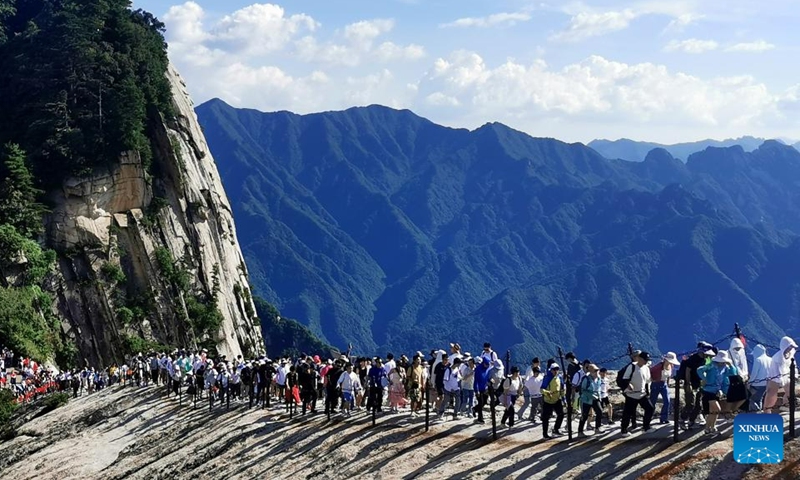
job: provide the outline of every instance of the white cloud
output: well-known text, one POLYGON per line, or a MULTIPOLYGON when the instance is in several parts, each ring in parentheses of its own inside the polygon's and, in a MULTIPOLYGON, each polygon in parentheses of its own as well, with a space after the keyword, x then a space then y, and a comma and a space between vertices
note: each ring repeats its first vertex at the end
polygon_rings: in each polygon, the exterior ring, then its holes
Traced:
POLYGON ((693 38, 679 41, 675 40, 670 41, 664 48, 664 51, 668 52, 679 51, 686 53, 697 54, 715 50, 720 46, 715 40, 702 40, 693 38))
POLYGON ((369 44, 375 39, 383 34, 390 32, 394 26, 394 21, 390 19, 376 19, 361 21, 347 25, 344 30, 344 38, 353 43, 361 45, 369 44))
POLYGON ((696 13, 685 13, 679 15, 668 23, 668 24, 665 28, 663 33, 681 33, 690 25, 697 22, 705 17, 705 15, 696 13))
POLYGON ((470 17, 458 19, 452 22, 441 24, 439 28, 460 27, 490 27, 504 25, 514 25, 519 22, 524 22, 531 19, 531 14, 524 12, 518 12, 510 13, 504 12, 482 17, 470 17))
POLYGON ((307 62, 320 62, 332 65, 353 67, 361 64, 364 60, 371 59, 381 62, 388 62, 398 60, 417 60, 422 58, 426 55, 425 50, 422 46, 414 44, 406 45, 398 45, 390 41, 385 41, 375 46, 375 40, 393 30, 394 20, 382 19, 355 22, 346 26, 341 37, 342 43, 331 42, 319 43, 313 36, 307 36, 297 41, 295 45, 299 58, 307 62))
POLYGON ((595 13, 581 12, 571 17, 568 28, 551 36, 549 40, 564 42, 577 42, 588 38, 602 35, 621 30, 626 29, 632 20, 636 18, 640 14, 631 9, 627 9, 620 11, 611 11, 599 13, 595 13))
POLYGON ((282 7, 272 4, 254 4, 243 8, 225 16, 209 28, 203 24, 205 13, 201 6, 192 1, 170 8, 164 19, 169 28, 169 42, 171 50, 186 55, 191 61, 204 64, 217 58, 209 59, 209 55, 223 51, 229 55, 261 55, 280 50, 286 46, 294 37, 304 31, 313 32, 319 25, 314 19, 305 14, 287 15, 282 7))
POLYGON ((592 56, 581 62, 554 71, 541 59, 529 65, 508 61, 491 69, 480 56, 472 52, 460 51, 446 59, 438 58, 418 89, 428 104, 467 107, 487 119, 507 119, 511 116, 516 118, 581 119, 601 118, 605 121, 642 122, 652 125, 677 122, 696 126, 744 125, 775 112, 778 97, 770 94, 764 85, 747 76, 704 79, 678 72, 670 72, 665 66, 648 63, 633 64, 611 61, 599 56, 592 56))
POLYGON ((737 52, 760 53, 766 51, 771 50, 775 48, 775 44, 767 43, 764 39, 751 42, 738 43, 727 48, 726 47, 726 51, 731 52, 737 52))

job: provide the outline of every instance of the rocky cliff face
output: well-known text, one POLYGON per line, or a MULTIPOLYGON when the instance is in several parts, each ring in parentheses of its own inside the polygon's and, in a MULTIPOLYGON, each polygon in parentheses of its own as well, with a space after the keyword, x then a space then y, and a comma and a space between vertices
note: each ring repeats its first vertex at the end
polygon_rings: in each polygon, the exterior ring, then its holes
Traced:
POLYGON ((48 288, 57 296, 57 307, 66 333, 75 340, 81 356, 94 365, 122 360, 127 353, 152 343, 178 347, 213 346, 230 357, 243 353, 247 355, 263 351, 263 342, 250 291, 247 272, 237 239, 231 208, 183 82, 178 73, 171 67, 169 73, 177 115, 176 119, 152 123, 148 132, 155 146, 152 165, 144 165, 137 152, 129 152, 109 171, 95 173, 88 177, 67 179, 60 190, 51 194, 52 210, 46 221, 48 246, 59 253, 57 273, 50 278, 48 288))

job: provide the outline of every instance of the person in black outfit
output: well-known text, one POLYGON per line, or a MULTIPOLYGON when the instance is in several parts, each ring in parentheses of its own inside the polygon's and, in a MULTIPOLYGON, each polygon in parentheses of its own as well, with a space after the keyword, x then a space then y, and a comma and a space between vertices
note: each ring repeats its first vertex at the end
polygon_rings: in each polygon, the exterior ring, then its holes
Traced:
POLYGON ((270 394, 270 388, 273 378, 277 372, 273 362, 271 359, 267 358, 264 363, 263 367, 261 370, 259 391, 261 396, 263 394, 263 408, 270 408, 271 395, 270 394))
POLYGON ((326 415, 335 413, 338 405, 339 395, 337 388, 338 381, 343 371, 341 362, 337 360, 334 364, 332 368, 327 371, 324 380, 326 390, 325 405, 325 413, 326 415))
POLYGON ((308 363, 303 363, 300 368, 300 372, 298 376, 299 380, 299 385, 301 390, 302 406, 302 415, 305 415, 308 409, 312 414, 316 413, 316 407, 317 395, 316 388, 317 384, 316 377, 318 375, 315 369, 311 367, 308 363))

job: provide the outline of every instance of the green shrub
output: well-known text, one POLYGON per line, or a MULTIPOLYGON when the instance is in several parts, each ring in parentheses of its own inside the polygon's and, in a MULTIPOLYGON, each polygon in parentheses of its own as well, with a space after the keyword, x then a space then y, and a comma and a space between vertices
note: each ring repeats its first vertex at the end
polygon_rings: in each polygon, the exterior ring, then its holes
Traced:
POLYGON ((65 392, 57 392, 49 395, 45 397, 42 403, 44 407, 42 413, 46 413, 56 409, 67 404, 70 399, 70 395, 65 392))
POLYGON ((172 350, 169 346, 150 340, 142 338, 141 336, 133 335, 123 335, 123 346, 126 356, 128 356, 139 353, 144 354, 150 351, 157 351, 161 352, 165 351, 172 350))
POLYGON ((108 281, 114 283, 123 283, 126 281, 126 277, 124 273, 119 265, 113 263, 107 262, 101 268, 101 272, 104 278, 108 281))
POLYGON ((157 247, 154 252, 154 256, 157 264, 165 280, 181 291, 187 291, 190 283, 190 277, 188 272, 181 264, 177 264, 169 250, 164 247, 157 247))
POLYGON ((50 305, 53 303, 49 296, 38 287, 26 287, 22 288, 0 288, 0 343, 4 344, 23 355, 38 359, 51 358, 60 346, 60 336, 55 328, 57 324, 48 322, 50 305))

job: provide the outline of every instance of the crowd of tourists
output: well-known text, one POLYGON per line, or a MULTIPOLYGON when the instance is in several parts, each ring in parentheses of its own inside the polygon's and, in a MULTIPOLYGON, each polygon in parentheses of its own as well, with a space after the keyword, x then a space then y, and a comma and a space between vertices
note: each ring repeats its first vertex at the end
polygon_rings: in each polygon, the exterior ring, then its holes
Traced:
POLYGON ((383 358, 354 357, 347 353, 329 359, 303 354, 296 358, 211 358, 206 350, 155 352, 136 355, 124 365, 59 372, 39 366, 31 359, 14 359, 13 353, 4 350, 0 370, 2 385, 13 388, 24 402, 30 389, 45 385, 54 390, 71 391, 74 397, 120 383, 139 387, 160 386, 172 394, 207 401, 210 409, 222 404, 244 404, 249 408, 283 408, 299 415, 325 414, 345 419, 359 414, 420 416, 427 405, 434 421, 469 421, 484 425, 487 420, 487 409, 500 408, 500 428, 512 428, 518 422, 540 427, 545 439, 561 436, 569 406, 576 415, 578 437, 602 434, 619 421, 619 432, 625 437, 640 429, 644 434, 669 422, 673 403, 671 383, 680 378, 683 390, 682 409, 679 414, 681 428, 689 430, 703 426, 707 435, 718 435, 717 422, 728 420, 739 411, 768 412, 779 409, 788 397, 789 367, 798 345, 788 336, 781 339, 779 349, 770 357, 764 345, 755 345, 749 361, 742 338, 734 337, 726 351, 706 342, 698 342, 696 351, 678 356, 671 351, 656 359, 645 351, 631 350, 629 363, 613 373, 587 359, 580 361, 572 351, 560 359, 533 359, 524 369, 514 366, 508 368, 488 342, 476 355, 463 350, 459 343, 451 343, 448 349, 397 357, 389 353, 383 358), (615 401, 622 402, 621 415, 613 409, 615 401), (609 395, 618 390, 622 398, 609 395))

